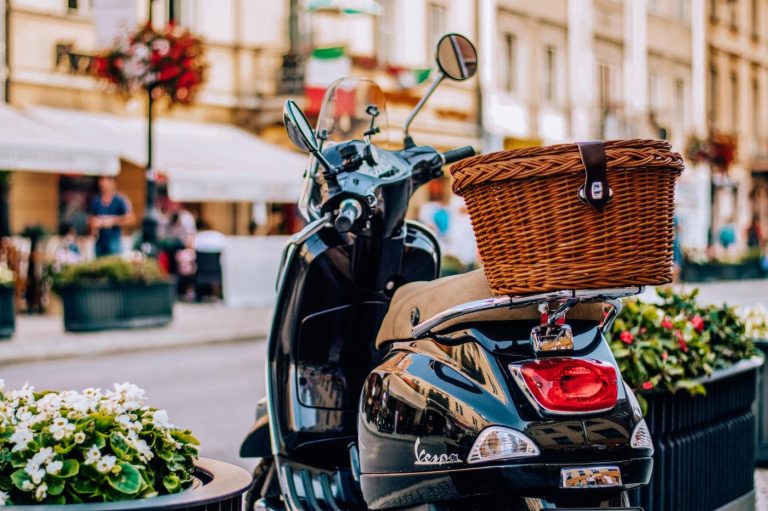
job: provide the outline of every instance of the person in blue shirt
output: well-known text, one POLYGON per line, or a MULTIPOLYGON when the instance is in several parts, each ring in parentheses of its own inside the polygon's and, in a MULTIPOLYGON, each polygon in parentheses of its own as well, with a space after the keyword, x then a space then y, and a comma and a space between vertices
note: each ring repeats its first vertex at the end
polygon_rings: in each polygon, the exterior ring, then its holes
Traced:
POLYGON ((121 236, 123 228, 133 225, 135 219, 131 203, 125 196, 117 192, 117 186, 114 177, 103 176, 98 179, 99 194, 93 200, 89 212, 89 222, 92 232, 96 233, 95 252, 96 257, 120 254, 122 250, 121 236))

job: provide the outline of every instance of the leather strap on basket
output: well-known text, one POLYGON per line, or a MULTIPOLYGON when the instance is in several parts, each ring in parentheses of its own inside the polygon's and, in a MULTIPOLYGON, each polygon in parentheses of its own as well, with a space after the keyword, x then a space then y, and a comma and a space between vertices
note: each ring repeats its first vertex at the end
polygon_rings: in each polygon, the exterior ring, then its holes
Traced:
POLYGON ((607 160, 604 146, 601 141, 590 141, 588 142, 578 142, 577 144, 585 171, 585 181, 578 191, 578 195, 581 201, 589 205, 598 211, 602 211, 608 203, 612 199, 613 193, 608 184, 607 175, 607 160))

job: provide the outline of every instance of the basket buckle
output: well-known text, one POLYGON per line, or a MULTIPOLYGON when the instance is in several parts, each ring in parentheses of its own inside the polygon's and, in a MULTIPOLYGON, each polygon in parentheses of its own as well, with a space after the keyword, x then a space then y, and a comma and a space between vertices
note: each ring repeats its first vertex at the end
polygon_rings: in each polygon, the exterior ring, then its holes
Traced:
POLYGON ((583 203, 588 204, 596 210, 601 211, 610 202, 613 197, 613 190, 608 186, 607 175, 607 160, 604 147, 602 141, 590 141, 588 142, 578 142, 577 144, 585 171, 585 181, 578 191, 578 197, 583 203))

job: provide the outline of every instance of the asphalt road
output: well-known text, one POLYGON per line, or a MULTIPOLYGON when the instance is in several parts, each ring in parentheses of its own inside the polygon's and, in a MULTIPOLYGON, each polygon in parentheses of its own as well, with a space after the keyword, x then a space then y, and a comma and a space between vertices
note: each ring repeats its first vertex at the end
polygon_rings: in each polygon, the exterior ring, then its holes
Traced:
POLYGON ((240 443, 253 422, 256 401, 264 392, 265 340, 234 343, 172 349, 147 352, 19 364, 0 367, 0 378, 5 379, 7 388, 17 388, 28 382, 38 389, 83 389, 89 387, 111 388, 114 382, 131 382, 146 390, 149 405, 166 409, 173 424, 191 429, 201 442, 201 455, 233 463, 251 469, 254 461, 237 457, 240 443))

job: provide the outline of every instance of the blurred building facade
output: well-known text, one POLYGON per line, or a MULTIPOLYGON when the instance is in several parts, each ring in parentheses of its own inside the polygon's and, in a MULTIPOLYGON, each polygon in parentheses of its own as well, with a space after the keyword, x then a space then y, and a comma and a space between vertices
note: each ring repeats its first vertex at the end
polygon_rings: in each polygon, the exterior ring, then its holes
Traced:
MULTIPOLYGON (((692 139, 707 140, 716 135, 735 141, 735 160, 726 170, 706 161, 691 160, 678 188, 679 214, 684 245, 703 249, 718 240, 723 227, 731 225, 741 246, 746 225, 756 214, 768 232, 768 26, 768 0, 369 0, 217 0, 153 0, 155 25, 162 26, 170 17, 206 39, 209 65, 208 81, 194 106, 161 112, 161 118, 235 124, 288 149, 281 125, 280 107, 286 97, 302 97, 311 120, 318 115, 318 99, 332 80, 343 74, 371 77, 384 88, 389 108, 389 129, 380 139, 396 145, 402 138, 401 125, 433 77, 435 43, 444 32, 460 32, 477 41, 480 57, 479 77, 463 83, 444 82, 411 127, 415 141, 445 149, 470 143, 489 150, 590 138, 667 137, 678 151, 686 153, 692 139)), ((91 0, 8 0, 4 91, 10 105, 106 113, 122 118, 143 118, 145 103, 140 97, 126 102, 81 72, 87 56, 101 48, 91 0)), ((37 222, 54 231, 64 208, 62 198, 79 194, 79 175, 13 172, 11 194, 13 231, 37 222)), ((294 214, 289 207, 250 200, 193 201, 189 207, 224 233, 246 233, 255 218, 260 233, 296 227, 273 224, 294 214)), ((118 179, 141 213, 144 197, 142 162, 122 160, 118 179)), ((416 203, 446 196, 445 181, 421 191, 416 203)), ((149 1, 136 0, 136 24, 147 18, 149 1)), ((298 179, 301 169, 286 169, 286 181, 298 179)))

